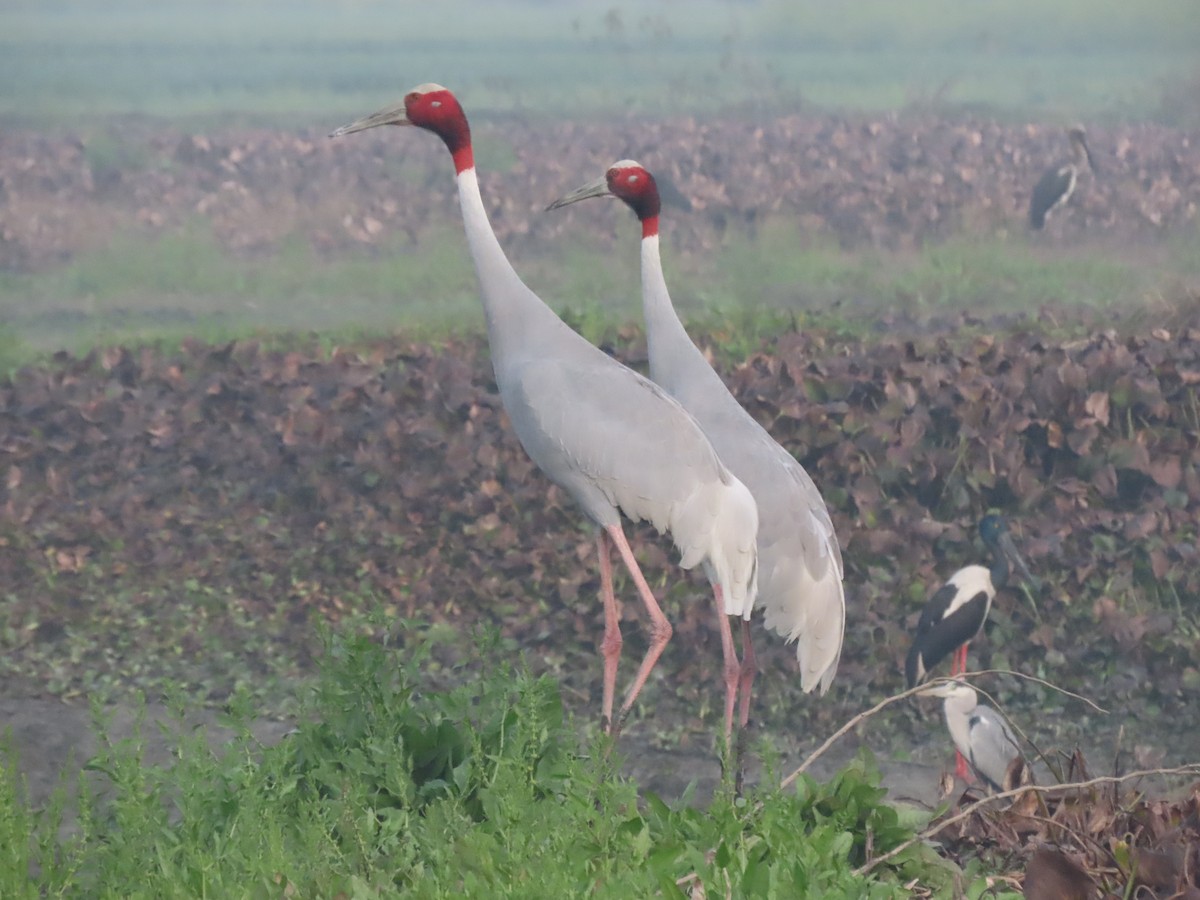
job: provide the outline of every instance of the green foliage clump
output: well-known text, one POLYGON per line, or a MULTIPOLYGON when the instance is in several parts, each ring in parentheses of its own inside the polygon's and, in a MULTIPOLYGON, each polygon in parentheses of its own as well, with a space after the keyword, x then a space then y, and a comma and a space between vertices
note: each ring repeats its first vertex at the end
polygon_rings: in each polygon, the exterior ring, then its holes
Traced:
POLYGON ((759 788, 742 797, 723 787, 707 807, 668 805, 616 773, 619 761, 604 739, 585 751, 565 717, 555 682, 498 664, 486 678, 468 677, 450 691, 425 691, 419 679, 424 650, 397 652, 363 638, 330 641, 323 672, 303 724, 276 747, 263 748, 250 737, 244 708, 231 717, 242 736, 216 752, 197 734, 176 739, 173 767, 147 765, 138 739, 111 743, 86 767, 94 776, 79 793, 73 836, 61 839, 65 790, 45 810, 33 811, 21 800, 12 760, 0 779, 0 894, 7 896, 413 896, 430 897, 686 896, 696 881, 712 896, 899 897, 909 893, 900 885, 913 877, 945 889, 953 869, 917 845, 865 877, 852 869, 913 835, 886 803, 873 766, 858 761, 825 786, 805 779, 797 789, 759 788))

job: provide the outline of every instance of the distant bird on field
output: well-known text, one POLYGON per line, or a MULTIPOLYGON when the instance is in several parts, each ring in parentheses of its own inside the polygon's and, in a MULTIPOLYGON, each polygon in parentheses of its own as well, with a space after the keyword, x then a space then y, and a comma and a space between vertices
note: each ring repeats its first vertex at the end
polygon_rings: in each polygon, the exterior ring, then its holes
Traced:
POLYGON ((1074 126, 1066 130, 1071 149, 1071 158, 1052 167, 1043 174, 1033 189, 1029 209, 1029 222, 1032 229, 1039 230, 1044 227, 1047 216, 1053 211, 1068 202, 1076 187, 1079 176, 1086 164, 1095 173, 1095 168, 1086 140, 1085 132, 1082 126, 1074 126))
MULTIPOLYGON (((929 670, 947 656, 954 654, 950 673, 953 677, 966 671, 967 645, 982 629, 997 591, 1006 585, 1010 572, 1010 562, 1016 565, 1029 583, 1037 584, 1009 536, 1005 520, 997 515, 986 515, 977 526, 981 537, 994 559, 990 569, 980 565, 968 565, 955 572, 946 583, 933 594, 921 612, 913 642, 906 659, 906 681, 910 688, 924 680, 929 670)), ((965 763, 960 755, 957 766, 958 775, 965 776, 965 763)))
MULTIPOLYGON (((655 178, 636 161, 623 160, 611 165, 605 176, 570 193, 551 204, 551 210, 592 197, 615 196, 631 207, 641 223, 641 278, 651 377, 695 416, 725 464, 751 491, 759 507, 759 605, 764 608, 766 625, 790 641, 796 641, 803 690, 827 690, 837 670, 843 639, 845 612, 840 548, 826 505, 806 470, 743 409, 688 335, 672 304, 661 264, 659 238, 660 198, 655 178)), ((726 682, 740 678, 744 685, 740 722, 745 725, 748 715, 749 686, 754 676, 754 657, 748 625, 743 621, 743 666, 740 673, 726 669, 726 682)))
MULTIPOLYGON (((445 87, 427 83, 411 91, 401 102, 334 131, 334 137, 385 125, 414 125, 437 134, 451 152, 467 240, 480 285, 496 381, 504 407, 525 450, 548 477, 572 496, 596 525, 605 626, 601 648, 604 661, 603 723, 615 736, 673 632, 643 576, 623 532, 620 513, 635 521, 647 519, 660 531, 670 532, 686 569, 702 563, 711 583, 723 628, 726 666, 738 666, 727 615, 749 619, 757 592, 756 539, 759 518, 752 495, 722 463, 693 417, 654 383, 617 362, 574 332, 520 280, 501 248, 487 218, 476 175, 469 126, 458 99, 445 87), (613 714, 615 684, 622 641, 613 589, 610 550, 615 545, 652 620, 650 646, 615 718, 613 714)), ((726 702, 730 711, 736 701, 736 684, 726 702)), ((726 735, 732 731, 732 715, 726 715, 726 735)))
MULTIPOLYGON (((1001 791, 1004 787, 1006 775, 1013 760, 1023 758, 1019 744, 1004 718, 995 710, 985 704, 979 703, 977 693, 971 686, 959 681, 939 683, 922 691, 924 695, 943 698, 945 720, 958 754, 969 763, 971 771, 992 791, 1001 791)), ((961 771, 957 773, 966 780, 967 773, 961 771)))

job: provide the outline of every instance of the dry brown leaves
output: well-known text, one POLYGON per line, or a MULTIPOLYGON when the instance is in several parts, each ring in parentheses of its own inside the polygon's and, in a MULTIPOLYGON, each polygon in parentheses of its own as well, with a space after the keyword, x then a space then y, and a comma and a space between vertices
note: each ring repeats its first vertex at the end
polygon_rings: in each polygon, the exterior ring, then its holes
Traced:
MULTIPOLYGON (((1008 869, 1024 867, 1023 890, 1027 899, 1137 897, 1148 898, 1200 898, 1200 781, 1177 800, 1153 800, 1116 783, 1020 794, 1007 807, 983 806, 940 832, 948 850, 957 855, 984 855, 1008 869)), ((1072 780, 1089 780, 1078 753, 1072 761, 1072 780)))
MULTIPOLYGON (((251 342, 212 347, 191 342, 176 354, 116 348, 18 373, 0 392, 0 576, 10 594, 41 604, 41 622, 79 614, 75 576, 86 571, 91 591, 122 578, 193 578, 267 610, 288 590, 299 627, 310 609, 335 620, 347 597, 374 593, 400 614, 466 625, 492 621, 531 648, 566 633, 592 642, 598 611, 590 542, 569 499, 537 474, 504 421, 483 346, 470 340, 438 347, 384 344, 326 355, 266 350, 251 342)), ((829 348, 827 335, 783 335, 772 353, 757 353, 727 375, 737 396, 822 486, 845 550, 850 608, 840 679, 849 709, 898 680, 913 604, 908 585, 930 585, 975 555, 972 524, 987 507, 1008 512, 1031 565, 1045 581, 1038 624, 1019 619, 1025 607, 1010 595, 997 603, 1026 630, 1003 646, 1012 667, 1034 672, 1050 650, 1061 655, 1067 687, 1114 660, 1144 669, 1159 703, 1195 703, 1200 653, 1190 605, 1153 601, 1152 590, 1184 598, 1200 596, 1197 540, 1200 479, 1195 371, 1200 373, 1200 331, 1119 339, 1110 333, 1066 344, 1029 334, 967 340, 887 338, 829 348)), ((660 590, 681 582, 661 542, 639 541, 643 562, 660 590)), ((705 604, 687 603, 673 616, 678 641, 707 638, 711 625, 705 604)), ((1086 685, 1095 697, 1120 685, 1086 685)), ((992 651, 985 640, 977 653, 985 667, 992 651)))

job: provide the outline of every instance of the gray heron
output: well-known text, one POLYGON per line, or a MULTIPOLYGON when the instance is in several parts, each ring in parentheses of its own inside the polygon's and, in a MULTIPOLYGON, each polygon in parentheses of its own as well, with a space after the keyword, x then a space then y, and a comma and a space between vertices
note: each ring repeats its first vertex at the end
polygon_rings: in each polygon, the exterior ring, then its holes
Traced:
MULTIPOLYGON (((439 136, 451 154, 467 242, 480 286, 495 377, 504 407, 522 447, 549 479, 568 493, 598 529, 599 570, 606 628, 600 646, 604 663, 603 724, 615 737, 673 632, 643 575, 622 529, 621 513, 633 521, 646 520, 671 535, 686 569, 701 563, 711 583, 726 638, 723 644, 726 666, 738 666, 727 616, 751 617, 757 590, 757 509, 749 490, 725 468, 695 419, 657 385, 611 358, 572 330, 521 281, 502 249, 489 222, 479 188, 468 121, 455 95, 438 84, 422 84, 397 103, 334 131, 332 138, 381 126, 416 126, 439 136), (614 719, 613 714, 615 683, 622 640, 612 582, 611 546, 617 550, 651 619, 649 647, 614 719)), ((732 733, 731 715, 726 718, 726 736, 732 733)))
MULTIPOLYGON (((624 159, 612 165, 603 177, 560 198, 549 207, 553 210, 591 197, 615 196, 631 207, 641 224, 641 278, 651 377, 695 416, 725 464, 749 488, 758 505, 759 600, 766 626, 796 645, 803 691, 827 690, 836 672, 842 647, 845 616, 842 560, 839 545, 825 502, 812 479, 796 459, 767 433, 738 403, 686 331, 673 306, 662 269, 659 241, 660 195, 653 175, 637 162, 624 159)), ((754 656, 748 625, 743 621, 743 670, 739 673, 726 670, 726 680, 737 678, 746 686, 741 698, 748 703, 754 656)), ((739 720, 745 725, 750 710, 743 704, 739 720)))
MULTIPOLYGON (((1003 717, 995 710, 985 704, 979 703, 976 690, 959 680, 934 685, 922 691, 923 695, 942 698, 945 720, 958 754, 968 762, 971 770, 989 789, 997 792, 1003 789, 1009 768, 1014 759, 1023 759, 1020 745, 1003 717)), ((967 773, 958 771, 960 778, 967 773)))
POLYGON ((1094 173, 1095 170, 1083 126, 1074 126, 1066 130, 1071 150, 1071 157, 1049 168, 1041 177, 1033 189, 1029 209, 1030 227, 1035 230, 1043 229, 1048 214, 1067 203, 1075 190, 1080 173, 1086 164, 1094 173))

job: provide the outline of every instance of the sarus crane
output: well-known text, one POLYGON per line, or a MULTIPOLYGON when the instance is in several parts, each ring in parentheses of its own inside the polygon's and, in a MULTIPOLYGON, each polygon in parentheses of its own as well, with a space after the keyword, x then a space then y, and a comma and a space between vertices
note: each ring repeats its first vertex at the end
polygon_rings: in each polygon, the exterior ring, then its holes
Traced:
POLYGON ((1095 173, 1093 161, 1086 140, 1085 132, 1082 126, 1074 126, 1066 130, 1071 150, 1071 157, 1047 169, 1033 188, 1029 208, 1029 221, 1031 229, 1038 230, 1043 228, 1050 213, 1067 203, 1075 190, 1079 176, 1086 164, 1095 173))
MULTIPOLYGON (((480 286, 495 377, 501 399, 521 445, 549 479, 567 492, 598 527, 599 570, 606 628, 600 645, 604 663, 602 723, 615 737, 673 632, 643 575, 622 529, 620 513, 634 521, 648 520, 661 532, 669 532, 687 569, 701 563, 711 583, 723 629, 726 666, 738 665, 727 616, 750 617, 757 593, 757 511, 751 492, 725 468, 695 419, 657 385, 606 355, 572 330, 522 282, 505 255, 488 220, 477 180, 468 121, 455 95, 438 84, 423 84, 392 105, 332 132, 335 137, 387 125, 420 127, 440 137, 452 156, 467 241, 480 286), (614 719, 613 707, 621 638, 612 581, 610 546, 615 546, 651 619, 649 647, 614 719)), ((726 736, 732 732, 732 715, 726 715, 726 736)))
MULTIPOLYGON (((804 468, 739 404, 686 331, 673 306, 662 269, 659 241, 660 198, 654 176, 636 161, 622 160, 612 165, 601 179, 579 188, 551 204, 553 210, 588 198, 612 195, 622 200, 633 210, 641 224, 641 278, 651 377, 695 416, 725 464, 749 488, 758 505, 760 524, 758 536, 759 598, 767 627, 796 643, 803 691, 827 690, 837 670, 842 645, 845 616, 842 561, 838 542, 824 499, 804 468)), ((743 620, 743 664, 740 673, 727 669, 726 680, 741 679, 744 705, 754 676, 754 655, 747 621, 743 620)), ((740 724, 747 724, 748 704, 740 709, 740 724)))
MULTIPOLYGON (((942 698, 946 723, 959 756, 969 764, 971 770, 992 792, 1004 790, 1007 773, 1014 760, 1023 758, 1019 743, 1003 717, 988 705, 979 703, 976 690, 963 682, 953 681, 934 685, 922 691, 924 695, 942 698)), ((958 775, 966 779, 967 773, 959 770, 958 775)))

